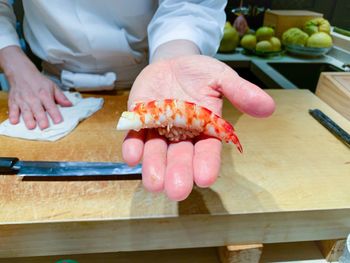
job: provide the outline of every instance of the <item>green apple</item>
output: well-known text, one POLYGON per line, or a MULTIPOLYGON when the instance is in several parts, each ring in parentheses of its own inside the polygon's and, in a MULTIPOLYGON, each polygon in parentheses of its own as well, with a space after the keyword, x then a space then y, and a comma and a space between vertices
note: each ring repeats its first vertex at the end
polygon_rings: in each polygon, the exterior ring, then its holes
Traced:
POLYGON ((282 43, 285 45, 295 45, 304 46, 306 43, 309 37, 309 35, 300 29, 298 28, 294 27, 285 31, 282 35, 282 43))
POLYGON ((313 34, 308 38, 306 46, 309 47, 323 48, 327 48, 332 46, 332 40, 331 36, 326 33, 322 32, 318 32, 313 34))
POLYGON ((256 51, 261 52, 269 52, 273 51, 273 47, 271 43, 267 40, 262 40, 264 41, 259 41, 256 46, 256 51))
POLYGON ((275 35, 275 32, 273 28, 265 26, 258 28, 258 30, 256 32, 257 41, 268 40, 275 35))
POLYGON ((281 40, 280 42, 279 38, 275 37, 271 37, 269 41, 271 43, 272 47, 272 51, 280 51, 281 49, 281 40))
POLYGON ((330 34, 330 31, 331 27, 329 21, 323 18, 313 18, 315 19, 308 20, 304 25, 303 30, 310 35, 311 35, 318 32, 323 32, 329 34, 330 34))
POLYGON ((219 48, 219 52, 231 52, 235 50, 239 42, 239 34, 236 29, 232 26, 230 22, 226 22, 224 29, 224 32, 223 37, 221 40, 219 48))
POLYGON ((256 46, 257 42, 256 36, 251 34, 248 34, 243 36, 240 43, 242 47, 247 49, 254 50, 256 46))

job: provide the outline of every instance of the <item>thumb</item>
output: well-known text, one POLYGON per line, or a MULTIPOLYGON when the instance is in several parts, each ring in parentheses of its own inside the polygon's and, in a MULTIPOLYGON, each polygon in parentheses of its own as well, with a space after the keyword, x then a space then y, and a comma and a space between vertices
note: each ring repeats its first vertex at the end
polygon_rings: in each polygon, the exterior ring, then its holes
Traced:
POLYGON ((254 84, 242 78, 233 70, 227 66, 223 73, 221 81, 221 90, 223 94, 237 109, 254 117, 268 117, 274 112, 275 108, 275 103, 271 96, 254 84))

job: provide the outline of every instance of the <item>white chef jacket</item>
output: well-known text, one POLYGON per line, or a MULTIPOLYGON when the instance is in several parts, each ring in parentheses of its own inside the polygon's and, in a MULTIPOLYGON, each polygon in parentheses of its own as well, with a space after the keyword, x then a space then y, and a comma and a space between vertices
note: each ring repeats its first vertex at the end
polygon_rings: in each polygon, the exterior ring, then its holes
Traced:
MULTIPOLYGON (((216 52, 223 33, 223 27, 226 19, 224 9, 227 1, 221 0, 125 0, 80 0, 24 0, 23 5, 25 15, 23 24, 25 37, 33 52, 43 60, 55 65, 59 68, 79 73, 103 73, 111 71, 116 73, 118 81, 125 82, 132 82, 137 75, 148 62, 148 53, 151 58, 157 47, 164 43, 172 40, 181 39, 189 40, 195 43, 203 54, 211 56, 216 52)), ((20 46, 15 27, 15 17, 11 6, 7 0, 0 0, 0 49, 12 45, 20 46)))

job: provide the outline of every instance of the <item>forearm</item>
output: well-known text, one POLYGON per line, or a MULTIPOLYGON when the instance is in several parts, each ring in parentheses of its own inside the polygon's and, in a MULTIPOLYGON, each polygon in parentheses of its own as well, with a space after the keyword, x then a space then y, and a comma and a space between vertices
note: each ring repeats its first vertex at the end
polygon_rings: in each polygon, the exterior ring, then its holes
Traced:
POLYGON ((200 54, 200 51, 196 44, 195 45, 192 41, 186 40, 173 40, 165 43, 159 46, 155 51, 150 61, 152 63, 156 62, 160 60, 166 59, 183 56, 190 55, 200 54))
POLYGON ((16 30, 16 18, 11 5, 7 0, 0 0, 0 49, 1 49, 8 46, 15 45, 20 46, 16 30))
POLYGON ((9 46, 2 49, 0 49, 0 66, 11 83, 13 79, 15 74, 19 72, 23 73, 28 71, 29 70, 35 70, 36 68, 35 66, 18 46, 9 46))
POLYGON ((163 57, 168 57, 186 55, 195 53, 210 56, 215 55, 221 39, 225 22, 225 14, 224 9, 226 5, 227 1, 223 0, 217 0, 213 1, 205 0, 160 0, 158 9, 152 19, 148 26, 148 38, 150 57, 151 63, 158 60, 161 56, 154 53, 161 51, 161 53, 171 53, 163 57), (176 44, 189 41, 189 50, 187 44, 183 45, 176 44))

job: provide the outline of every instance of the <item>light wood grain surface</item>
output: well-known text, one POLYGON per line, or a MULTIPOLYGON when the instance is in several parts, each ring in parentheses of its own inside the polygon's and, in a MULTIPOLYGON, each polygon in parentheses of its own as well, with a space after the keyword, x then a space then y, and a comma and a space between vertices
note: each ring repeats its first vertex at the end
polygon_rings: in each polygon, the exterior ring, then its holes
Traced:
MULTIPOLYGON (((305 90, 268 90, 277 103, 277 111, 269 119, 257 119, 238 113, 225 101, 224 116, 234 124, 245 151, 241 155, 233 146, 225 145, 223 149, 221 174, 216 183, 208 189, 195 188, 188 199, 179 203, 170 201, 162 194, 150 194, 144 190, 140 181, 57 181, 53 182, 37 181, 24 181, 14 176, 0 176, 0 257, 29 256, 144 250, 176 248, 218 246, 230 244, 265 243, 344 238, 350 230, 350 150, 308 114, 308 108, 319 108, 350 133, 350 123, 313 94, 305 90)), ((35 142, 4 137, 0 137, 1 156, 16 156, 24 160, 87 161, 121 161, 121 145, 125 133, 114 131, 118 116, 126 108, 127 93, 104 95, 105 104, 102 110, 80 124, 73 133, 57 142, 35 142)), ((6 120, 6 94, 0 93, 0 121, 6 120)))
POLYGON ((342 115, 350 121, 350 72, 322 72, 317 85, 316 91, 316 95, 342 115))

